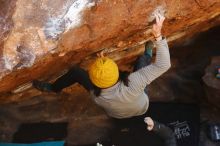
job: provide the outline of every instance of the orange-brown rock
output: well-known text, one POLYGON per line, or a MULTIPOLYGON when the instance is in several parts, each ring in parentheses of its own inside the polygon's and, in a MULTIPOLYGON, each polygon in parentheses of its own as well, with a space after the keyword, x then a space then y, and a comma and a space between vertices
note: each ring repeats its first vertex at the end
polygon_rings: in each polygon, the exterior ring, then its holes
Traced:
POLYGON ((19 0, 14 1, 10 0, 6 1, 1 1, 1 7, 0 14, 1 18, 0 27, 1 46, 0 75, 1 79, 0 84, 0 93, 11 91, 19 86, 30 82, 34 79, 45 79, 49 80, 62 73, 62 71, 77 63, 81 63, 86 68, 97 52, 105 48, 109 48, 109 56, 117 61, 122 69, 130 69, 127 64, 131 64, 135 58, 144 49, 137 46, 152 38, 150 34, 150 29, 153 19, 152 14, 156 11, 164 13, 167 18, 164 28, 164 33, 170 42, 180 42, 197 33, 208 29, 216 25, 220 24, 220 4, 219 0, 187 0, 183 1, 169 0, 144 0, 140 1, 124 0, 84 0, 86 1, 58 0, 53 1, 45 0, 41 1, 19 0))
MULTIPOLYGON (((31 84, 27 84, 17 88, 11 92, 0 94, 0 142, 9 142, 14 141, 15 132, 21 131, 19 125, 26 123, 36 123, 44 121, 55 123, 60 122, 68 123, 66 141, 68 145, 79 145, 95 143, 103 141, 108 141, 111 136, 115 123, 106 116, 102 109, 95 105, 89 96, 88 92, 77 84, 69 87, 59 94, 42 92, 30 87, 31 84)), ((208 102, 203 85, 202 78, 205 69, 210 63, 211 58, 214 56, 220 55, 220 45, 219 38, 220 28, 216 27, 185 42, 182 46, 170 48, 172 68, 167 72, 147 86, 147 92, 151 101, 161 101, 166 102, 173 101, 177 102, 198 103, 201 110, 201 118, 203 122, 207 120, 218 122, 220 121, 219 113, 219 109, 208 102)), ((110 53, 111 57, 115 58, 123 69, 130 69, 133 61, 137 55, 143 51, 143 47, 140 46, 127 49, 120 48, 121 51, 110 53), (119 59, 122 55, 123 59, 119 59)), ((206 138, 205 132, 202 127, 201 131, 203 135, 201 142, 204 146, 215 145, 206 138)), ((94 54, 86 59, 81 65, 85 67, 95 56, 94 54)), ((57 76, 50 76, 43 79, 53 79, 57 76)), ((23 136, 24 144, 28 138, 23 136)), ((123 40, 118 45, 124 45, 123 40)), ((115 48, 111 48, 110 51, 114 51, 115 48)), ((32 137, 35 134, 28 134, 32 137)), ((69 63, 67 58, 66 63, 69 63)), ((59 65, 60 69, 63 66, 59 65)), ((63 70, 62 73, 66 71, 67 70, 63 70)), ((175 41, 176 44, 179 41, 175 41)))

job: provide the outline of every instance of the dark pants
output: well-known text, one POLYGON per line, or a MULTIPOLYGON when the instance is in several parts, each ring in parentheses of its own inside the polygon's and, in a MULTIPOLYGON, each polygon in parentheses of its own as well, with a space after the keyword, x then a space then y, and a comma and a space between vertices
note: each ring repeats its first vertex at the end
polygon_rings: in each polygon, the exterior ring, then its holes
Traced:
POLYGON ((88 73, 83 69, 77 66, 74 66, 74 67, 70 69, 70 70, 55 81, 52 85, 52 90, 56 92, 60 92, 63 89, 70 86, 75 83, 79 83, 81 85, 88 91, 93 90, 94 86, 89 77, 88 73))
POLYGON ((144 67, 149 65, 150 64, 151 64, 152 57, 151 56, 147 54, 145 54, 141 55, 141 56, 137 58, 136 63, 135 63, 133 71, 136 71, 144 67))
MULTIPOLYGON (((63 89, 70 86, 76 82, 83 86, 87 91, 93 90, 94 88, 94 86, 89 77, 88 72, 81 68, 77 66, 75 66, 72 68, 65 74, 56 80, 52 85, 52 90, 55 92, 59 92, 63 89)), ((148 55, 142 55, 137 59, 134 67, 134 71, 136 71, 141 68, 150 64, 151 62, 151 57, 148 55)))

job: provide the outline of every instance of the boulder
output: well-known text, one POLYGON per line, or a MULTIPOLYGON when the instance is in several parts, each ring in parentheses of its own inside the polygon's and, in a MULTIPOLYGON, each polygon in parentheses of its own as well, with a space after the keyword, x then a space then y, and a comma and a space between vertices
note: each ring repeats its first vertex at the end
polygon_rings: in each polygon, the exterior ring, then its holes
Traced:
MULTIPOLYGON (((191 37, 220 24, 220 4, 219 0, 187 0, 183 1, 169 0, 143 0, 139 1, 125 0, 52 0, 43 0, 39 1, 35 0, 0 0, 0 48, 0 126, 0 141, 8 142, 12 141, 14 133, 21 123, 29 123, 45 121, 54 122, 69 122, 67 142, 74 145, 79 144, 83 144, 95 142, 99 139, 106 139, 113 126, 110 120, 101 109, 94 104, 86 91, 77 84, 66 89, 61 94, 49 93, 43 93, 33 88, 31 82, 35 79, 43 80, 51 82, 64 73, 72 66, 77 64, 86 69, 96 56, 96 53, 104 49, 108 50, 108 56, 117 62, 121 70, 131 70, 136 57, 144 51, 143 44, 148 40, 153 39, 150 32, 150 29, 153 23, 153 13, 158 11, 166 16, 163 32, 167 39, 170 46, 178 45, 189 41, 191 37)), ((165 75, 149 86, 149 92, 150 100, 163 101, 170 101, 179 98, 187 100, 187 98, 199 98, 203 92, 200 93, 200 82, 191 79, 192 73, 197 66, 183 65, 186 57, 190 63, 191 59, 200 60, 196 57, 199 47, 196 52, 194 47, 190 47, 175 51, 176 58, 172 57, 172 69, 165 75), (177 66, 180 67, 182 72, 186 73, 187 80, 177 71, 177 66)))
POLYGON ((219 0, 189 0, 183 1, 169 0, 157 0, 153 1, 145 0, 139 1, 125 0, 121 1, 115 0, 110 1, 106 0, 101 1, 97 0, 86 0, 82 1, 78 0, 53 0, 55 1, 45 0, 40 1, 32 0, 11 0, 5 1, 1 0, 0 27, 0 92, 9 92, 21 85, 27 84, 34 79, 45 79, 50 80, 62 73, 62 71, 77 63, 86 68, 97 52, 107 48, 109 53, 108 55, 119 63, 120 69, 131 69, 127 66, 132 64, 136 56, 143 52, 143 47, 134 47, 140 45, 152 38, 150 29, 154 19, 153 14, 158 11, 167 17, 164 27, 163 33, 171 44, 182 42, 191 36, 208 29, 219 24, 220 4, 219 0))

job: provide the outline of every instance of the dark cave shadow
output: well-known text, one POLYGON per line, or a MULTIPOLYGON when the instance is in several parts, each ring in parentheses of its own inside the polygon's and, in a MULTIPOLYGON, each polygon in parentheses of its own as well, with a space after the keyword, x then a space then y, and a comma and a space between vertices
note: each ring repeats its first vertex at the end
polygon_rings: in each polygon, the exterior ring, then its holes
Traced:
POLYGON ((66 122, 53 123, 47 122, 40 122, 38 123, 25 123, 20 125, 16 133, 14 134, 13 139, 13 143, 34 143, 46 141, 55 141, 64 140, 67 136, 67 129, 68 123, 66 122))

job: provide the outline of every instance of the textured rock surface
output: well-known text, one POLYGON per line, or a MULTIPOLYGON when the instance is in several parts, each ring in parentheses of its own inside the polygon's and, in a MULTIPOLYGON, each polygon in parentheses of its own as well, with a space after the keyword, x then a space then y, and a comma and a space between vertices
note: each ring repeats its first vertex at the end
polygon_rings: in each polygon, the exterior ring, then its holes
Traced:
POLYGON ((122 70, 130 70, 135 59, 143 50, 143 43, 147 40, 151 39, 150 30, 152 19, 151 14, 157 10, 164 12, 167 18, 164 28, 164 34, 167 36, 170 46, 177 46, 184 42, 185 47, 175 48, 171 48, 172 65, 172 69, 154 82, 148 87, 149 95, 152 101, 170 101, 199 103, 201 107, 201 114, 202 120, 209 120, 220 121, 219 113, 219 109, 214 106, 208 104, 201 77, 212 56, 219 54, 219 46, 214 46, 219 43, 219 36, 213 38, 213 34, 219 34, 219 29, 204 39, 197 39, 198 44, 190 45, 192 36, 220 24, 220 4, 219 0, 187 0, 183 1, 169 0, 143 0, 139 1, 125 0, 87 0, 83 1, 75 0, 57 0, 53 1, 47 0, 0 0, 0 48, 0 116, 0 141, 11 141, 13 134, 21 123, 45 121, 55 122, 64 121, 69 122, 69 133, 67 139, 69 143, 76 144, 75 141, 80 144, 86 141, 95 142, 100 138, 105 138, 109 133, 105 130, 110 130, 112 125, 102 110, 93 103, 89 97, 88 93, 78 85, 72 86, 66 89, 60 94, 43 93, 32 88, 30 82, 34 79, 38 79, 52 81, 67 70, 71 66, 78 63, 83 67, 87 69, 88 64, 94 59, 96 52, 108 48, 109 56, 116 60, 122 70), (86 131, 86 127, 95 126, 91 131, 86 131), (88 135, 83 139, 79 138, 85 136, 85 131, 88 135), (94 131, 96 135, 90 136, 94 131), (71 132, 77 129, 77 132, 71 132))
MULTIPOLYGON (((55 122, 69 122, 68 130, 68 134, 66 139, 69 144, 78 144, 93 143, 108 138, 109 133, 114 126, 109 119, 100 108, 95 105, 90 98, 89 95, 83 88, 76 84, 66 89, 61 94, 45 93, 40 92, 32 88, 20 93, 1 96, 0 117, 0 141, 11 141, 14 133, 21 123, 28 123, 44 121, 55 122)), ((171 48, 172 68, 166 73, 148 86, 148 92, 151 101, 172 101, 179 102, 196 103, 200 106, 201 112, 201 122, 207 121, 220 122, 219 109, 208 102, 207 101, 207 97, 203 88, 204 84, 202 80, 205 68, 209 65, 212 57, 220 54, 220 37, 219 39, 220 28, 213 30, 201 38, 195 39, 193 44, 182 47, 175 48, 171 48)), ((209 141, 205 132, 205 128, 203 125, 201 136, 201 145, 208 146, 212 145, 216 146, 219 144, 209 141)))
POLYGON ((104 0, 100 1, 84 0, 86 1, 72 0, 58 0, 54 1, 44 0, 39 1, 31 0, 24 0, 2 2, 1 17, 1 62, 0 66, 1 71, 0 92, 5 92, 10 91, 18 86, 38 78, 50 79, 51 75, 57 75, 63 70, 74 64, 79 63, 86 64, 94 55, 94 53, 105 48, 109 48, 110 56, 122 63, 122 68, 125 63, 130 63, 138 54, 135 49, 131 50, 127 49, 128 53, 121 51, 125 48, 140 44, 145 40, 151 39, 149 29, 153 19, 151 14, 156 11, 160 11, 166 15, 167 19, 164 29, 164 34, 169 37, 169 41, 174 41, 188 37, 198 32, 206 30, 211 27, 219 24, 220 4, 219 0, 189 0, 185 1, 165 0, 161 0, 151 1, 147 0, 137 1, 125 0, 121 1, 117 0, 111 1, 104 0), (130 60, 130 62, 124 62, 124 60, 130 60))

